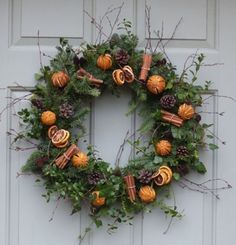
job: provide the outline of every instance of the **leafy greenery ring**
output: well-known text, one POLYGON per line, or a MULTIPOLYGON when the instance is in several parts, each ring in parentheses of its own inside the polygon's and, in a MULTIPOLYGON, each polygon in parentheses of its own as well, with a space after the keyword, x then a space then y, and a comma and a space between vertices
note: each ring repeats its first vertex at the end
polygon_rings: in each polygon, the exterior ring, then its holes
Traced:
POLYGON ((148 53, 137 49, 138 39, 129 29, 129 22, 123 22, 126 34, 113 34, 110 39, 95 45, 91 44, 83 44, 77 49, 73 49, 65 39, 61 39, 55 57, 51 58, 49 66, 42 66, 40 72, 36 74, 37 83, 33 90, 31 100, 31 109, 24 108, 18 114, 26 125, 25 138, 38 140, 37 148, 31 155, 22 169, 23 172, 35 172, 42 177, 46 191, 45 197, 49 201, 52 194, 56 193, 59 198, 67 198, 71 201, 73 208, 72 213, 80 212, 84 201, 90 205, 90 216, 97 226, 102 225, 101 217, 108 216, 114 219, 114 223, 109 224, 109 231, 117 228, 116 224, 130 220, 135 213, 157 206, 172 217, 182 217, 180 212, 164 203, 164 197, 172 183, 179 180, 192 169, 200 173, 206 173, 206 168, 199 158, 199 148, 208 146, 213 150, 218 147, 213 144, 207 144, 204 140, 205 131, 209 125, 200 123, 201 117, 195 110, 203 104, 202 94, 208 90, 209 82, 204 86, 194 85, 204 58, 203 54, 195 55, 189 70, 185 69, 181 75, 177 74, 176 69, 164 54, 160 52, 148 53), (130 143, 135 150, 135 159, 130 159, 125 167, 112 168, 110 164, 99 158, 93 146, 89 146, 86 153, 79 150, 77 144, 85 132, 83 122, 89 110, 86 105, 92 99, 101 95, 106 89, 112 92, 115 96, 119 96, 123 88, 129 89, 134 96, 130 104, 130 113, 137 109, 143 118, 143 123, 139 130, 140 135, 149 134, 149 139, 146 143, 139 138, 132 142, 126 136, 125 143, 130 143), (79 129, 80 134, 72 132, 74 128, 79 129))

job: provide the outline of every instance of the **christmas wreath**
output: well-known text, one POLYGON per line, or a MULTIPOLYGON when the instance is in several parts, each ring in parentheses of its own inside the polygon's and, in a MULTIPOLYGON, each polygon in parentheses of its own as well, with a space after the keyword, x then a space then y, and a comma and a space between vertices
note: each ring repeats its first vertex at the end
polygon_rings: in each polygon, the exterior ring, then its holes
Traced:
POLYGON ((37 148, 31 155, 22 169, 23 172, 31 172, 39 174, 42 178, 46 191, 45 197, 49 201, 51 196, 56 193, 59 198, 65 198, 71 201, 73 208, 72 213, 80 212, 83 202, 90 205, 90 216, 97 226, 102 225, 101 217, 108 216, 115 220, 108 229, 116 229, 116 223, 125 222, 131 219, 135 213, 157 206, 172 217, 180 217, 181 213, 174 207, 169 206, 164 203, 164 198, 173 182, 178 181, 191 170, 202 174, 206 173, 206 168, 199 158, 199 149, 206 146, 213 150, 218 146, 205 142, 205 131, 210 126, 201 122, 201 117, 196 110, 203 105, 202 95, 209 89, 209 81, 203 86, 196 85, 197 75, 204 59, 204 54, 195 55, 191 66, 180 75, 176 73, 176 68, 162 52, 156 52, 150 53, 137 49, 138 39, 129 29, 130 23, 125 20, 119 28, 126 30, 125 34, 112 34, 109 39, 98 44, 83 44, 75 50, 65 39, 61 39, 55 57, 51 58, 49 66, 42 66, 40 70, 36 75, 38 82, 32 91, 31 108, 25 108, 17 113, 26 125, 26 130, 23 137, 37 140, 37 148), (88 104, 97 97, 103 95, 104 90, 109 90, 115 96, 119 96, 123 89, 128 89, 132 95, 129 114, 137 110, 144 121, 138 131, 139 135, 133 142, 128 135, 124 142, 131 145, 135 152, 135 157, 129 160, 124 167, 113 167, 98 156, 95 146, 89 145, 86 152, 80 151, 78 144, 85 133, 84 120, 88 114, 89 110, 88 104), (148 141, 142 141, 142 135, 148 135, 148 141))

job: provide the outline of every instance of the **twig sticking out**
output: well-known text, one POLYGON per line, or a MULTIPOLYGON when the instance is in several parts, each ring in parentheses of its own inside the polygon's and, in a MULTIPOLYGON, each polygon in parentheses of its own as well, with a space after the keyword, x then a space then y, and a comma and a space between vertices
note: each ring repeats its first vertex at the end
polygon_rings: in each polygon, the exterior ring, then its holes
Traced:
POLYGON ((183 176, 183 181, 178 181, 179 186, 183 188, 187 188, 187 189, 205 194, 209 193, 213 195, 216 199, 220 199, 218 194, 216 192, 220 190, 224 190, 232 188, 232 186, 225 180, 218 178, 214 179, 210 179, 201 183, 197 183, 184 177, 183 176), (213 186, 219 183, 222 183, 223 185, 224 186, 216 187, 209 187, 205 184, 210 184, 210 182, 213 186))

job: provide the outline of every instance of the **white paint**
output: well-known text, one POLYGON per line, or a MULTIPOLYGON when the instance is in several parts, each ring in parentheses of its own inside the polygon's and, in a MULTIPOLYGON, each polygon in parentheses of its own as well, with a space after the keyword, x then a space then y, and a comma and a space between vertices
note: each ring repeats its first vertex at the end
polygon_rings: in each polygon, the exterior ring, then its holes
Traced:
MULTIPOLYGON (((55 52, 54 45, 59 41, 53 38, 59 36, 78 37, 74 41, 78 44, 83 38, 89 42, 95 39, 96 33, 87 16, 82 15, 82 7, 97 17, 102 16, 102 12, 111 4, 117 6, 122 1, 103 1, 99 0, 79 1, 60 1, 60 7, 54 9, 54 5, 59 1, 0 0, 0 57, 1 61, 0 72, 0 87, 9 89, 0 89, 0 112, 7 104, 6 96, 22 96, 25 92, 14 87, 16 82, 29 87, 35 84, 33 75, 39 68, 39 60, 37 46, 37 29, 44 36, 42 50, 49 52, 52 56, 55 52), (58 21, 53 23, 52 18, 58 21)), ((15 179, 16 174, 27 158, 27 153, 8 151, 10 140, 4 133, 12 127, 18 127, 17 119, 9 111, 2 116, 1 121, 0 141, 2 158, 0 176, 0 244, 6 245, 77 244, 77 235, 85 228, 89 221, 85 211, 78 215, 70 217, 70 203, 65 201, 60 204, 52 222, 48 222, 57 200, 47 204, 40 195, 44 190, 42 186, 34 183, 34 178, 27 176, 15 179)), ((236 84, 234 80, 235 62, 234 54, 236 50, 234 42, 236 35, 231 26, 236 21, 235 16, 236 3, 234 0, 166 1, 149 1, 152 5, 152 20, 158 25, 157 21, 164 20, 167 36, 181 15, 185 18, 185 22, 179 28, 176 38, 167 51, 171 59, 180 72, 187 56, 196 51, 191 47, 200 48, 207 56, 207 63, 224 62, 225 66, 209 67, 204 67, 199 77, 200 84, 205 80, 213 80, 215 89, 221 94, 235 96, 236 84)), ((235 189, 221 193, 222 200, 216 202, 212 197, 185 191, 176 186, 175 188, 177 206, 180 210, 184 209, 186 214, 181 221, 175 221, 167 235, 162 234, 168 224, 164 216, 158 209, 151 214, 145 215, 143 220, 140 214, 135 218, 133 227, 123 225, 113 237, 106 234, 105 229, 95 230, 89 237, 85 239, 84 244, 104 244, 108 243, 129 245, 133 244, 144 245, 159 243, 166 244, 220 245, 222 244, 233 245, 235 240, 236 215, 233 211, 235 204, 235 189)), ((115 156, 127 130, 134 131, 134 125, 140 123, 138 118, 124 116, 128 108, 129 95, 124 91, 120 99, 108 95, 95 101, 88 125, 92 130, 90 137, 100 151, 103 158, 114 164, 115 156)), ((234 103, 227 99, 217 99, 209 100, 206 110, 217 111, 227 111, 225 117, 219 119, 219 128, 213 128, 217 134, 227 142, 227 146, 221 146, 217 157, 210 152, 202 152, 202 158, 206 161, 209 172, 207 176, 191 175, 190 177, 200 182, 208 178, 217 176, 227 179, 234 186, 236 185, 235 176, 234 152, 235 144, 233 129, 236 123, 236 112, 234 103)), ((145 36, 144 21, 144 1, 125 1, 124 16, 133 21, 142 45, 145 36)), ((122 159, 122 164, 126 163, 130 150, 127 148, 122 159)), ((210 122, 217 122, 215 117, 208 115, 203 120, 210 122)), ((16 109, 26 105, 21 103, 16 109)), ((47 58, 43 60, 44 64, 48 62, 47 58)))
POLYGON ((79 37, 83 37, 83 1, 69 0, 71 1, 57 0, 58 1, 50 0, 43 0, 39 1, 35 0, 22 0, 22 4, 21 13, 22 18, 21 35, 24 37, 36 37, 38 29, 40 32, 40 36, 45 37, 60 37, 62 36, 78 38, 79 37))

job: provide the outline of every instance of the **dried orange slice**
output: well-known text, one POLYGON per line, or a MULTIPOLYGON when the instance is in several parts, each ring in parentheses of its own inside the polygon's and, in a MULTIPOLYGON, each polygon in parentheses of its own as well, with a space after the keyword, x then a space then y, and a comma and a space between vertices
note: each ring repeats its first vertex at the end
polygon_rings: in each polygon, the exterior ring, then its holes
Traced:
POLYGON ((120 86, 121 84, 122 86, 125 82, 125 78, 124 73, 121 69, 117 69, 113 71, 112 76, 115 83, 120 86))
POLYGON ((52 138, 57 131, 58 131, 58 127, 55 125, 51 126, 48 130, 48 134, 47 132, 49 138, 52 139, 52 138))
POLYGON ((167 184, 171 181, 173 174, 171 169, 167 166, 161 166, 159 169, 159 171, 161 171, 165 173, 166 173, 167 177, 166 183, 164 184, 167 184))
POLYGON ((159 186, 165 185, 168 178, 168 176, 165 172, 161 172, 160 170, 155 173, 154 174, 152 177, 153 178, 156 185, 159 186))
POLYGON ((62 143, 62 141, 66 142, 64 141, 65 137, 66 139, 67 131, 63 129, 61 129, 57 131, 52 138, 52 143, 54 144, 58 144, 62 143))
POLYGON ((125 81, 128 83, 132 83, 134 80, 134 74, 131 67, 129 66, 124 66, 122 70, 123 70, 125 78, 125 81))
POLYGON ((60 144, 64 144, 67 140, 68 142, 68 140, 70 136, 70 135, 69 131, 65 130, 65 132, 66 132, 64 137, 61 141, 60 144))
POLYGON ((61 144, 56 144, 54 145, 58 148, 63 148, 67 146, 69 142, 67 140, 65 143, 61 144))

